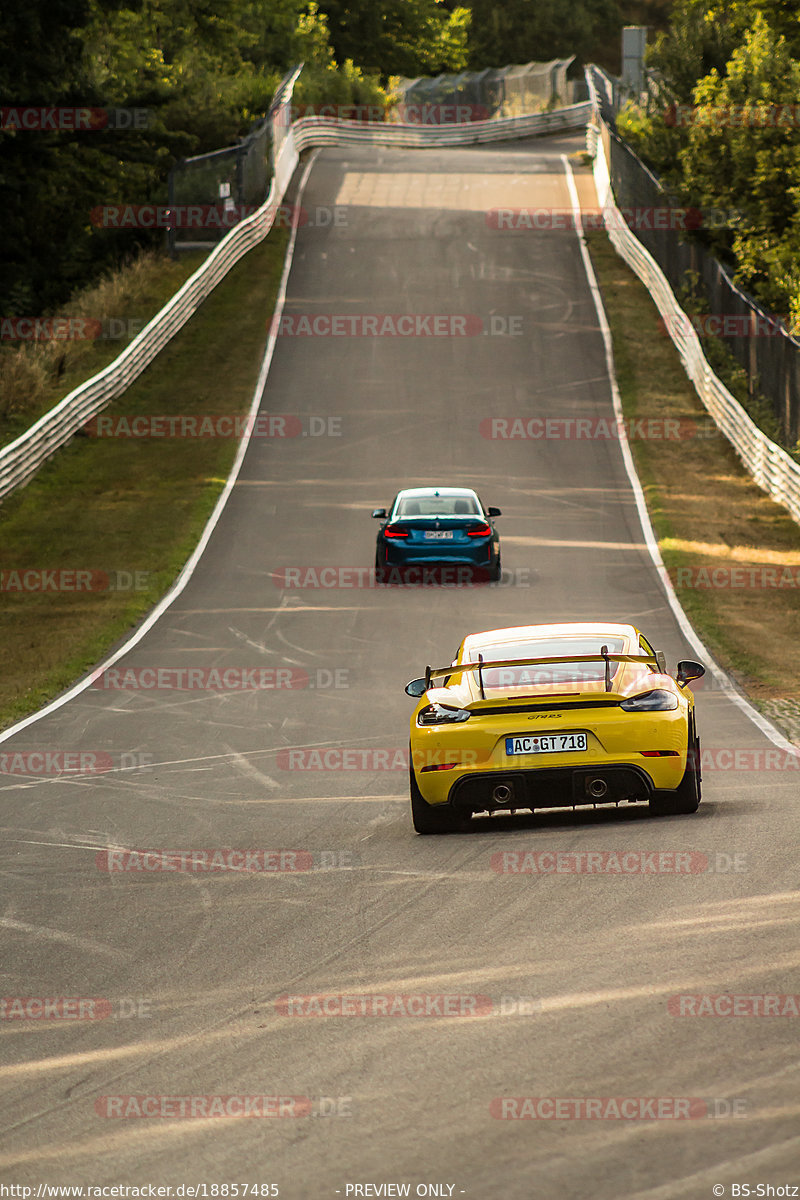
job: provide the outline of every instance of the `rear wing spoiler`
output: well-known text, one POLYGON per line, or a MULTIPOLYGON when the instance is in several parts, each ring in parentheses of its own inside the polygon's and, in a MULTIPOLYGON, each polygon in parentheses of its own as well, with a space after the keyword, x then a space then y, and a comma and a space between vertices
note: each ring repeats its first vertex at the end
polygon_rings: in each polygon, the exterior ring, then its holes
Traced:
POLYGON ((605 691, 611 692, 611 677, 610 662, 631 663, 650 666, 661 674, 666 674, 666 661, 663 652, 657 652, 653 655, 610 654, 604 645, 598 655, 584 654, 573 656, 555 656, 486 661, 480 654, 476 662, 459 664, 441 668, 426 667, 425 677, 426 689, 430 688, 433 679, 460 673, 464 671, 477 671, 482 700, 486 698, 483 681, 483 671, 487 669, 592 662, 605 663, 605 691))

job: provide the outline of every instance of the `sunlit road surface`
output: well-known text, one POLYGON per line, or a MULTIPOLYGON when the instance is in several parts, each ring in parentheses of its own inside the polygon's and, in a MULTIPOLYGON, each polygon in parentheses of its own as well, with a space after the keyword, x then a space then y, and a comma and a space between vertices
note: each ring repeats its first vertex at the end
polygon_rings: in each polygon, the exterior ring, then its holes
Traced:
POLYGON ((2 1181, 20 1184, 276 1184, 282 1198, 405 1194, 352 1189, 408 1184, 411 1194, 520 1198, 708 1197, 716 1184, 800 1184, 797 1047, 798 775, 738 708, 710 685, 696 691, 706 764, 704 801, 696 816, 652 820, 640 806, 476 820, 467 835, 420 839, 410 828, 405 770, 409 678, 448 660, 466 631, 584 617, 633 621, 674 662, 688 653, 647 554, 618 444, 611 437, 493 438, 491 418, 612 420, 603 346, 574 232, 497 229, 487 211, 500 207, 570 208, 561 155, 581 148, 579 137, 473 150, 406 152, 326 149, 313 167, 302 203, 309 213, 335 207, 339 217, 300 228, 285 313, 264 403, 274 413, 298 416, 293 437, 253 438, 239 480, 200 566, 182 596, 105 681, 1 746, 3 753, 82 752, 97 770, 2 777, 2 1061, 2 1181), (369 587, 376 525, 369 516, 402 486, 438 482, 475 485, 487 504, 499 505, 505 579, 500 586, 369 587), (301 316, 466 316, 468 333, 306 337, 301 316))

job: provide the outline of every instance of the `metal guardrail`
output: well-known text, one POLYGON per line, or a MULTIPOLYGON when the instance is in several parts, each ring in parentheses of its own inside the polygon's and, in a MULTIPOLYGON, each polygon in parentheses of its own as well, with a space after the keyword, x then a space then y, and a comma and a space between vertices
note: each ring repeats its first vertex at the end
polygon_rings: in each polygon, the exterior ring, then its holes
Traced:
MULTIPOLYGON (((666 186, 619 133, 615 116, 630 93, 599 67, 587 68, 587 85, 592 88, 602 123, 604 148, 616 204, 625 213, 637 214, 634 233, 658 264, 677 296, 692 295, 689 305, 699 309, 700 323, 707 314, 713 334, 746 375, 750 397, 764 397, 780 427, 779 440, 783 446, 794 446, 800 437, 800 337, 792 334, 789 316, 772 314, 736 283, 735 268, 727 266, 710 245, 705 230, 736 227, 740 222, 747 228, 747 208, 688 204, 666 186), (685 216, 699 221, 699 230, 678 235, 685 216), (658 213, 659 220, 650 220, 650 215, 658 213)), ((662 98, 661 117, 665 117, 670 107, 662 98)))
POLYGON ((358 124, 352 121, 322 117, 306 117, 293 125, 294 141, 298 151, 314 146, 334 144, 363 144, 404 148, 419 148, 473 145, 515 139, 563 130, 584 128, 591 115, 591 103, 588 101, 568 107, 521 117, 500 118, 449 126, 426 126, 391 124, 358 124))
MULTIPOLYGON (((520 138, 556 131, 584 127, 592 114, 589 102, 520 118, 506 118, 447 128, 388 125, 358 125, 351 121, 317 117, 304 118, 286 129, 283 122, 269 195, 261 208, 233 228, 164 307, 112 363, 68 395, 14 441, 0 451, 0 500, 30 479, 43 463, 138 377, 188 321, 205 298, 246 253, 268 235, 303 149, 333 144, 359 144, 416 148, 466 145, 520 138)), ((283 91, 281 102, 285 108, 291 97, 291 85, 283 91)))
MULTIPOLYGON (((760 488, 789 511, 795 521, 800 522, 800 465, 758 428, 741 405, 715 374, 706 358, 691 319, 679 305, 665 275, 653 257, 626 224, 622 213, 615 202, 604 145, 602 120, 595 109, 596 123, 587 126, 587 150, 594 158, 594 176, 598 196, 609 238, 617 252, 646 286, 658 308, 689 377, 701 401, 721 431, 729 440, 746 469, 760 488)), ((590 90, 596 97, 589 79, 590 90)))

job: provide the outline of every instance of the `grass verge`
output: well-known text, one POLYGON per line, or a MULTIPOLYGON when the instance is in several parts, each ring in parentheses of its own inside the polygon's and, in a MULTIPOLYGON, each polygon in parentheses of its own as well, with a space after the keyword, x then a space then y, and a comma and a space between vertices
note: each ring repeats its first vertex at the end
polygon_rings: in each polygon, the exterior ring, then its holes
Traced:
MULTIPOLYGON (((194 548, 233 462, 237 444, 233 438, 138 438, 77 436, 48 462, 27 486, 8 498, 0 510, 0 630, 6 667, 0 680, 0 729, 49 702, 100 659, 163 596, 194 548), (72 571, 91 572, 91 583, 84 577, 54 574, 72 571), (28 590, 31 580, 40 590, 28 590)), ((241 414, 249 408, 255 388, 285 254, 288 232, 276 228, 231 271, 150 367, 103 415, 126 418, 148 415, 241 414)), ((172 273, 168 268, 164 280, 174 292, 172 273)))
POLYGON ((67 304, 52 318, 53 328, 69 331, 42 341, 24 341, 19 344, 0 343, 0 445, 7 445, 73 390, 110 364, 180 288, 206 258, 206 251, 188 251, 173 261, 164 253, 149 251, 143 253, 133 262, 107 275, 67 304), (83 335, 94 330, 94 336, 83 335))
POLYGON ((604 232, 588 233, 587 240, 608 313, 625 421, 654 420, 653 436, 647 436, 647 426, 631 424, 631 448, 664 560, 684 611, 712 653, 758 706, 796 735, 791 714, 800 708, 800 527, 756 486, 699 401, 646 288, 617 255, 604 232))

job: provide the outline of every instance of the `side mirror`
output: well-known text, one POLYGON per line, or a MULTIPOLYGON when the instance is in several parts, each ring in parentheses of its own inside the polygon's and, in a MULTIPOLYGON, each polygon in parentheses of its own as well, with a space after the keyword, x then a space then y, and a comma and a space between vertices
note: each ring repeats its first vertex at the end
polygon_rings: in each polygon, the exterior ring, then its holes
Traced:
POLYGON ((692 681, 700 678, 706 674, 705 669, 700 663, 693 660, 680 660, 677 665, 676 679, 681 686, 685 686, 692 681))
POLYGON ((415 698, 419 698, 424 695, 427 689, 428 685, 425 678, 418 678, 409 682, 405 687, 406 694, 415 698))
POLYGON ((502 515, 501 509, 497 507, 489 507, 487 511, 487 516, 492 517, 496 517, 502 515))
POLYGON ((372 511, 372 517, 375 518, 384 519, 388 516, 385 508, 380 508, 372 511))

